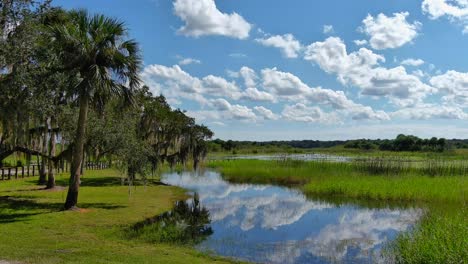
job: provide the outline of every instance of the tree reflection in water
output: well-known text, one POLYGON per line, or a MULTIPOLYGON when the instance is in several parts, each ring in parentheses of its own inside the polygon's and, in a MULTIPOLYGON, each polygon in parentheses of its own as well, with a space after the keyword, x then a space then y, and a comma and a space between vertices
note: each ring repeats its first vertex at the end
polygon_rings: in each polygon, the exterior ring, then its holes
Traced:
POLYGON ((182 244, 193 244, 198 243, 204 240, 213 233, 210 223, 211 224, 209 212, 206 208, 201 206, 199 199, 199 195, 195 192, 193 199, 189 201, 177 201, 173 209, 160 215, 147 219, 134 225, 129 232, 130 238, 135 238, 142 239, 149 242, 162 242, 182 244))

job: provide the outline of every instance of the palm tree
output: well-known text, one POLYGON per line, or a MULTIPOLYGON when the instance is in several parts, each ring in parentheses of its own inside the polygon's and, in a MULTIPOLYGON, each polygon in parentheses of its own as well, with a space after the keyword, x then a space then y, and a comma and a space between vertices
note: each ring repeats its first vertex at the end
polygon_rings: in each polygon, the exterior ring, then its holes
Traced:
POLYGON ((141 60, 138 45, 134 40, 124 40, 128 33, 123 23, 115 19, 99 15, 90 16, 86 10, 75 10, 69 12, 69 23, 51 26, 52 40, 52 45, 55 49, 62 70, 74 76, 78 76, 78 82, 66 91, 67 95, 79 102, 79 111, 78 124, 75 137, 71 168, 71 172, 68 192, 65 204, 65 209, 75 209, 77 204, 86 133, 87 117, 90 105, 100 107, 111 97, 125 97, 130 102, 133 91, 139 87, 140 81, 138 74, 141 64, 141 60))

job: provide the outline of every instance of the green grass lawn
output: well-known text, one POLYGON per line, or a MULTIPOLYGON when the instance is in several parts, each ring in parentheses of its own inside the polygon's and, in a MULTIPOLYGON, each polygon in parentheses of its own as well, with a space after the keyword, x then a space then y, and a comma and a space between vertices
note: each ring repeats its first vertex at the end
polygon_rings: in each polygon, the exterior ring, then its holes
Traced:
MULTIPOLYGON (((227 263, 227 260, 200 253, 188 246, 171 245, 158 243, 154 244, 126 238, 125 230, 133 224, 171 209, 174 201, 187 198, 184 191, 179 188, 154 184, 129 188, 120 184, 119 172, 115 170, 104 170, 100 171, 87 171, 83 179, 79 197, 79 206, 84 209, 79 212, 61 211, 66 195, 66 188, 50 191, 42 190, 35 184, 36 178, 0 182, 0 260, 20 261, 26 263, 227 263)), ((59 176, 57 182, 61 185, 66 185, 67 176, 59 176)))

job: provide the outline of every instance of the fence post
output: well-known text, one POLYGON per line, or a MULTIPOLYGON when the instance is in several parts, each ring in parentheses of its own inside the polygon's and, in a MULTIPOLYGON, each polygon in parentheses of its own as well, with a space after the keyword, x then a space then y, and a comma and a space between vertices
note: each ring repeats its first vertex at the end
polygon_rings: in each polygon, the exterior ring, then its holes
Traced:
POLYGON ((32 176, 35 176, 35 165, 32 165, 32 176))
POLYGON ((24 166, 22 166, 22 178, 24 178, 24 166))
POLYGON ((8 180, 12 179, 11 178, 11 168, 8 168, 8 180))
POLYGON ((15 179, 18 179, 18 167, 15 167, 15 179))

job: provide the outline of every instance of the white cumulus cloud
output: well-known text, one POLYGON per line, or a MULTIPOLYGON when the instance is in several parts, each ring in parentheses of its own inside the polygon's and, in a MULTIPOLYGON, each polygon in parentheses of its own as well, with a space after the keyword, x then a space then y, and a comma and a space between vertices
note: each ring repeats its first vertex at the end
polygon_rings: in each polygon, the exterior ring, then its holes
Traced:
POLYGON ((232 104, 230 103, 226 100, 222 98, 217 98, 219 99, 214 99, 210 100, 211 106, 218 111, 219 111, 222 119, 229 119, 246 120, 255 121, 257 117, 253 111, 253 110, 246 106, 241 105, 237 104, 232 104))
POLYGON ((344 114, 351 115, 354 120, 364 119, 387 120, 390 118, 384 111, 375 111, 370 107, 358 104, 347 98, 343 91, 336 91, 319 87, 313 88, 302 82, 302 80, 291 73, 279 71, 275 68, 271 69, 267 68, 262 70, 263 85, 265 89, 280 98, 291 101, 303 103, 313 103, 331 107, 336 110, 340 110, 344 114))
POLYGON ((468 119, 468 114, 464 112, 461 108, 456 106, 438 105, 423 105, 410 108, 406 108, 400 109, 390 114, 395 117, 399 117, 405 119, 427 120, 430 119, 468 119))
POLYGON ((260 38, 256 39, 257 42, 265 46, 279 48, 282 52, 285 57, 290 58, 297 58, 302 48, 302 46, 298 40, 291 34, 287 34, 283 35, 276 35, 264 38, 260 38))
POLYGON ((254 101, 277 102, 275 101, 277 101, 275 97, 271 94, 265 91, 261 91, 254 87, 249 87, 251 88, 248 88, 243 91, 242 98, 247 100, 254 101))
POLYGON ((145 67, 141 74, 142 78, 155 95, 161 93, 169 99, 179 99, 180 97, 197 101, 204 104, 206 101, 205 96, 222 96, 234 99, 239 99, 242 95, 241 91, 238 87, 235 82, 230 82, 221 77, 210 75, 201 78, 195 77, 184 71, 177 65, 170 67, 155 64, 145 67))
POLYGON ((434 76, 430 79, 431 86, 432 85, 441 91, 446 93, 446 96, 443 97, 443 100, 448 103, 459 105, 464 107, 468 107, 468 72, 465 73, 452 70, 446 71, 446 73, 434 76))
POLYGON ((255 106, 254 109, 257 113, 265 119, 270 120, 276 120, 280 117, 278 115, 273 113, 271 110, 266 108, 262 106, 255 106))
POLYGON ((381 13, 374 17, 370 14, 362 21, 363 25, 360 29, 370 37, 369 42, 372 48, 379 50, 400 47, 416 38, 422 23, 416 21, 410 24, 406 19, 409 14, 408 12, 394 13, 393 16, 387 16, 381 13))
POLYGON ((322 42, 315 42, 308 46, 306 50, 304 59, 314 62, 322 69, 328 73, 336 74, 338 81, 345 85, 351 85, 360 88, 363 95, 382 97, 389 97, 396 105, 408 105, 417 103, 424 99, 423 98, 435 90, 432 87, 424 83, 416 76, 407 73, 404 67, 400 66, 392 68, 387 68, 380 66, 380 62, 385 62, 385 58, 381 55, 373 53, 370 49, 361 48, 357 51, 349 53, 347 52, 345 43, 339 38, 335 37, 331 37, 322 42))
POLYGON ((421 5, 423 13, 428 15, 430 19, 437 19, 442 17, 446 17, 452 22, 456 23, 460 23, 464 25, 462 31, 463 35, 468 33, 468 0, 424 0, 421 5))
POLYGON ((282 112, 282 116, 286 119, 291 121, 295 121, 311 123, 328 123, 328 124, 341 122, 339 118, 335 113, 326 113, 316 106, 308 106, 302 103, 298 103, 293 105, 286 105, 282 112))
POLYGON ((178 32, 184 35, 196 37, 210 35, 220 35, 240 39, 247 39, 252 26, 241 16, 235 12, 230 14, 219 11, 214 0, 175 0, 173 5, 175 14, 186 24, 178 29, 178 32))

